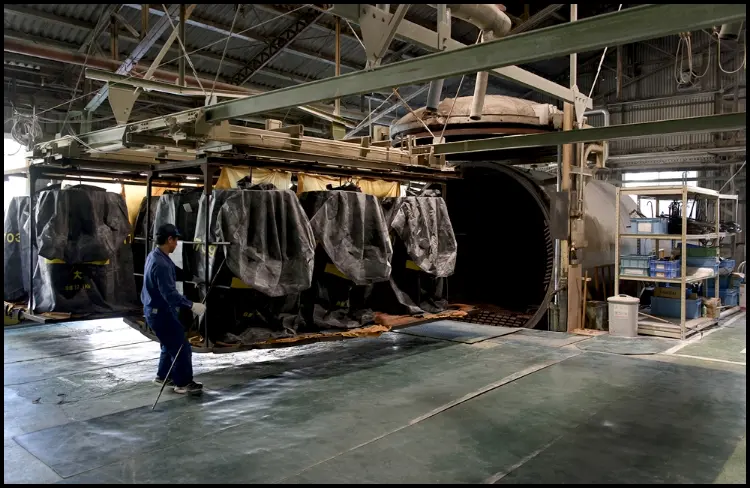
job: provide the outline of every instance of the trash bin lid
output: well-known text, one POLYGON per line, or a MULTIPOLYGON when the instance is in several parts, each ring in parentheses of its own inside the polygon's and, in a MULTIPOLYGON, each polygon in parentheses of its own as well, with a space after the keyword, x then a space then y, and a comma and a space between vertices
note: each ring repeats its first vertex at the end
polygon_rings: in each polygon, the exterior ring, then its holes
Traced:
POLYGON ((608 297, 607 301, 611 303, 626 304, 636 304, 640 303, 639 298, 628 296, 630 295, 621 294, 617 296, 608 297))

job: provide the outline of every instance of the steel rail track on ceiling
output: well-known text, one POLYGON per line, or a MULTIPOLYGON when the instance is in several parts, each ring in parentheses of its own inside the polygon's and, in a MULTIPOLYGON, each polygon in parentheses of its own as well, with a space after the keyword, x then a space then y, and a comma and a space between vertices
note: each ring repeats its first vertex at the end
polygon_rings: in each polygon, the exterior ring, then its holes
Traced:
MULTIPOLYGON (((746 7, 742 4, 667 4, 642 6, 588 18, 575 22, 541 29, 484 43, 425 56, 376 68, 369 71, 357 72, 277 90, 241 99, 223 102, 206 108, 190 110, 172 114, 174 118, 191 118, 202 112, 206 122, 210 123, 348 96, 371 92, 393 87, 419 83, 506 66, 537 61, 613 46, 744 20, 746 16, 746 7)), ((87 144, 115 144, 122 140, 126 127, 121 126, 79 136, 87 144)), ((167 116, 139 122, 137 127, 151 130, 165 127, 167 116)))
POLYGON ((241 116, 294 107, 300 105, 352 95, 357 95, 409 84, 417 84, 439 79, 523 63, 528 63, 608 47, 744 20, 746 16, 746 7, 742 4, 705 4, 685 5, 668 4, 637 7, 525 33, 458 49, 433 54, 384 66, 368 71, 357 72, 273 91, 251 97, 216 104, 205 110, 205 121, 215 122, 241 116))
POLYGON ((484 139, 437 144, 433 146, 434 154, 438 155, 514 149, 530 147, 553 146, 583 142, 590 142, 655 136, 669 134, 711 132, 718 132, 742 129, 746 128, 746 112, 739 113, 704 116, 648 122, 538 134, 497 137, 484 139))

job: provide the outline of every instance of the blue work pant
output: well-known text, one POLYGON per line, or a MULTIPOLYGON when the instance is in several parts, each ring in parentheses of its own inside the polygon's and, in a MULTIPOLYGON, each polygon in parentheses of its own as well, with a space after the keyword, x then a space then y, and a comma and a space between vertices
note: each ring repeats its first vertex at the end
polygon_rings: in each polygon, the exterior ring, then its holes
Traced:
POLYGON ((174 314, 167 310, 157 312, 149 311, 145 314, 146 322, 160 341, 161 351, 157 375, 161 379, 166 379, 170 368, 177 355, 177 359, 171 372, 170 377, 176 386, 185 386, 193 380, 192 357, 191 346, 185 335, 184 327, 174 314))

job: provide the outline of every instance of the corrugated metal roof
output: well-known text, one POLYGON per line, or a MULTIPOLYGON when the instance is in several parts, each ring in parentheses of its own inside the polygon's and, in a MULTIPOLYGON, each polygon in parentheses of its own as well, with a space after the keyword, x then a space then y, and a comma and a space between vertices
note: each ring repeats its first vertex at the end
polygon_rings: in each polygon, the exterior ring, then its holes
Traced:
POLYGON ((51 21, 25 15, 22 15, 7 11, 4 15, 4 30, 10 29, 18 32, 41 37, 55 41, 70 43, 73 47, 80 46, 85 40, 88 30, 73 26, 67 26, 51 21))
MULTIPOLYGON (((250 62, 265 46, 263 39, 273 39, 294 23, 297 12, 285 15, 281 12, 299 8, 303 5, 260 5, 244 4, 235 21, 234 34, 226 44, 227 32, 235 16, 235 4, 199 4, 195 9, 186 27, 186 46, 191 53, 191 60, 198 70, 211 73, 218 69, 218 60, 227 45, 226 55, 232 60, 222 63, 221 76, 228 77, 235 73, 243 62, 250 62)), ((334 17, 325 14, 321 21, 307 29, 291 45, 269 63, 266 75, 269 82, 275 81, 284 86, 284 72, 298 80, 322 78, 334 75, 331 63, 335 55, 334 32, 330 30, 334 17)), ((60 22, 8 12, 4 13, 6 28, 56 41, 68 43, 72 47, 81 45, 106 6, 102 5, 64 4, 32 4, 27 7, 59 17, 60 22)), ((342 25, 341 54, 344 73, 365 67, 365 51, 345 21, 342 25)), ((437 15, 435 9, 426 5, 413 5, 406 17, 425 26, 433 26, 437 15)), ((136 30, 140 30, 142 4, 125 4, 119 12, 136 30)), ((476 27, 454 17, 452 29, 453 37, 463 40, 474 39, 476 27)), ((136 40, 131 37, 121 36, 119 44, 122 56, 133 50, 136 40)), ((149 22, 152 27, 160 18, 161 4, 152 6, 149 22)), ((98 43, 105 53, 109 48, 108 30, 98 39, 98 43)), ((169 62, 177 57, 176 43, 162 63, 172 66, 169 62)), ((167 39, 172 29, 168 27, 161 37, 162 42, 167 39)), ((158 45, 145 57, 146 61, 156 55, 158 45)), ((391 48, 396 49, 404 45, 397 40, 391 48)), ((358 36, 360 28, 354 27, 358 36)), ((413 53, 421 53, 415 47, 413 53)))
POLYGON ((108 5, 98 4, 78 4, 56 3, 50 4, 23 4, 23 6, 65 17, 90 22, 95 24, 101 13, 108 5))

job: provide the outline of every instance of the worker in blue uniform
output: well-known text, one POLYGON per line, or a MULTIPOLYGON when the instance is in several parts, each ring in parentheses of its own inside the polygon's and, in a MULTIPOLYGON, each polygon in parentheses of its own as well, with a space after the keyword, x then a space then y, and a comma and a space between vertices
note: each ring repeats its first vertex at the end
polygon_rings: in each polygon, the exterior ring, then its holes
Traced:
POLYGON ((200 316, 205 312, 205 305, 191 302, 176 290, 176 268, 169 256, 176 248, 180 234, 173 224, 164 224, 158 228, 156 238, 157 246, 148 256, 145 263, 144 282, 141 295, 146 323, 154 332, 161 344, 161 353, 155 382, 162 385, 166 379, 168 386, 173 386, 176 393, 187 394, 196 394, 202 392, 202 384, 193 381, 192 358, 190 343, 186 339, 184 328, 178 317, 179 307, 191 309, 194 314, 200 316), (170 367, 174 361, 171 378, 167 378, 170 367))

